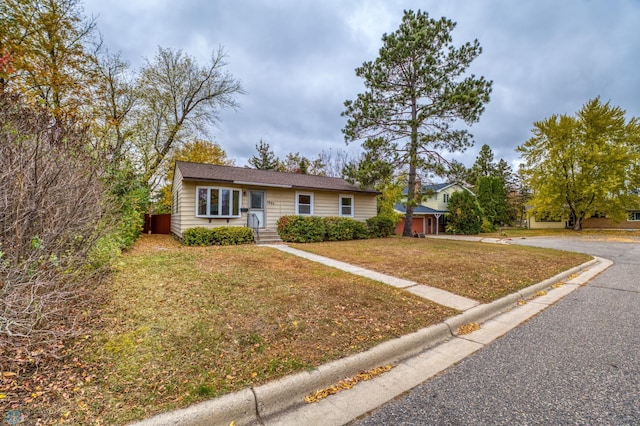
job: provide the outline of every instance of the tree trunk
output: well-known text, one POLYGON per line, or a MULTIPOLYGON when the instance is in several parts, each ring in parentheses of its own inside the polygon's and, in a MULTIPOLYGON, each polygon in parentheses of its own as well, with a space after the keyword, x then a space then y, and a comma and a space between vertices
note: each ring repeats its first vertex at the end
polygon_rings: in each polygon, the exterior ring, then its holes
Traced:
POLYGON ((412 236, 412 224, 414 207, 416 204, 416 172, 418 159, 417 155, 418 137, 418 127, 416 123, 417 113, 417 101, 414 97, 412 101, 412 116, 411 135, 409 159, 409 166, 407 199, 404 228, 402 236, 412 236))
POLYGON ((412 227, 413 213, 415 204, 416 176, 416 170, 414 166, 410 165, 407 184, 408 186, 405 219, 402 236, 413 236, 412 227))

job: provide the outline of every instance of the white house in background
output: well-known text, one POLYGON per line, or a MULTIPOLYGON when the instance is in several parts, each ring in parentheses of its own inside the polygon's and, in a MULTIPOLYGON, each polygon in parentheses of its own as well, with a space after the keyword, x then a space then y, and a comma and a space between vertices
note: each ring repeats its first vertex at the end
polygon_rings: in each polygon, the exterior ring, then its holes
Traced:
POLYGON ((321 216, 327 217, 334 216, 349 217, 359 221, 365 221, 377 214, 376 196, 380 193, 373 190, 361 188, 339 178, 261 170, 247 168, 176 161, 172 192, 172 206, 171 229, 172 234, 181 239, 186 229, 195 227, 248 226, 268 230, 276 230, 278 218, 286 215, 321 216))
MULTIPOLYGON (((455 192, 466 191, 475 196, 473 192, 458 183, 442 183, 438 184, 424 185, 420 188, 422 193, 431 193, 431 196, 425 196, 422 202, 414 208, 412 224, 412 232, 415 234, 437 234, 445 232, 445 214, 449 212, 449 198, 455 192)), ((397 212, 403 215, 406 213, 406 206, 402 203, 398 203, 393 207, 397 212)), ((403 234, 404 223, 404 217, 396 227, 396 233, 403 234)), ((405 189, 404 192, 405 198, 409 191, 405 189)))

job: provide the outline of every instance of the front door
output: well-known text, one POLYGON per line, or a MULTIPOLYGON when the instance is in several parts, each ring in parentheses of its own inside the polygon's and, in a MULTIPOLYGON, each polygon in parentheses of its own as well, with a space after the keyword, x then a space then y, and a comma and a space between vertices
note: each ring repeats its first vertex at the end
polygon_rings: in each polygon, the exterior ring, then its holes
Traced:
POLYGON ((265 228, 265 191, 250 191, 249 210, 249 215, 254 214, 257 220, 259 228, 265 228))

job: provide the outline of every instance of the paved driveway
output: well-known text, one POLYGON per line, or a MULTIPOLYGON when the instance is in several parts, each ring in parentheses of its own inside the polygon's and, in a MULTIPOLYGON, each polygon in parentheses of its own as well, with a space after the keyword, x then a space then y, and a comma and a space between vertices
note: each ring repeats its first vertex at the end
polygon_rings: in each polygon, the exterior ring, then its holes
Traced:
POLYGON ((410 425, 547 424, 610 425, 640 424, 640 243, 600 242, 569 238, 546 238, 515 239, 511 243, 580 251, 612 260, 615 264, 589 283, 494 343, 432 380, 416 388, 404 397, 382 407, 358 423, 362 425, 410 425))

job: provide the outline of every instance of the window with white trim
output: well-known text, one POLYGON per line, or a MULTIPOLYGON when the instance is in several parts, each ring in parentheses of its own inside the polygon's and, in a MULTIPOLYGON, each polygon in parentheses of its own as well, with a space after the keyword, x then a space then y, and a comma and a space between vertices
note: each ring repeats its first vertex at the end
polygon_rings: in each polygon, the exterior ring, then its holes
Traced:
POLYGON ((449 201, 449 195, 448 193, 444 193, 443 196, 443 201, 444 203, 448 203, 449 201))
POLYGON ((313 215, 313 193, 306 193, 296 192, 296 215, 313 215))
POLYGON ((640 211, 629 212, 629 216, 628 220, 631 221, 640 221, 640 211))
POLYGON ((351 195, 340 195, 339 200, 339 216, 343 216, 354 217, 354 197, 351 195))
POLYGON ((215 218, 232 218, 241 217, 241 212, 240 208, 241 202, 241 191, 237 189, 213 187, 196 187, 196 217, 215 218))

